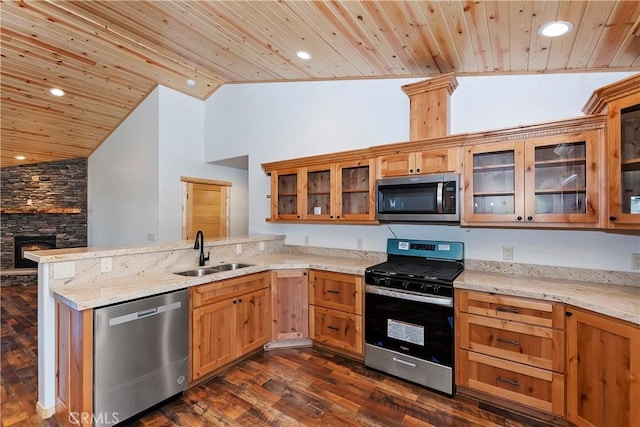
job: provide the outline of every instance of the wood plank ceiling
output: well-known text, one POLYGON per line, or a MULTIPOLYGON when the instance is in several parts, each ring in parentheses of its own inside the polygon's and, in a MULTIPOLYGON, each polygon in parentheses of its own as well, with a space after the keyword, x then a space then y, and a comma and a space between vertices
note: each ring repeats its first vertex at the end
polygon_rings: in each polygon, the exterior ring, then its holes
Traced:
POLYGON ((158 84, 204 100, 223 84, 232 83, 399 77, 427 77, 453 72, 460 76, 493 73, 541 73, 599 71, 605 70, 640 71, 640 1, 192 1, 59 1, 53 0, 19 1, 1 0, 1 167, 89 156, 158 84), (537 31, 540 25, 551 20, 565 20, 574 24, 573 32, 559 38, 542 38, 537 31), (62 88, 67 95, 56 99, 47 92, 52 87, 62 88), (309 51, 313 58, 305 62, 295 56, 297 50, 309 51), (196 82, 195 87, 186 86, 187 78, 196 82), (15 160, 15 155, 26 155, 26 160, 15 160))

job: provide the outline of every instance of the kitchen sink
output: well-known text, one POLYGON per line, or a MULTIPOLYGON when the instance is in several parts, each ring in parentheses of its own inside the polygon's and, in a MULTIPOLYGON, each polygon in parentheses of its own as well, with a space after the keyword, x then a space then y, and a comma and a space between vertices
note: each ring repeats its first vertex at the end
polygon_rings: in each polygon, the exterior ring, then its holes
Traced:
POLYGON ((173 273, 179 275, 193 277, 198 277, 216 273, 248 267, 252 266, 255 264, 237 263, 229 263, 213 266, 205 267, 179 272, 173 273))
POLYGON ((211 267, 220 271, 225 271, 248 267, 252 266, 255 264, 235 263, 226 263, 228 264, 223 264, 215 266, 211 267))
POLYGON ((194 276, 198 277, 220 272, 221 270, 216 269, 211 267, 205 267, 201 268, 173 273, 178 275, 187 276, 194 276))

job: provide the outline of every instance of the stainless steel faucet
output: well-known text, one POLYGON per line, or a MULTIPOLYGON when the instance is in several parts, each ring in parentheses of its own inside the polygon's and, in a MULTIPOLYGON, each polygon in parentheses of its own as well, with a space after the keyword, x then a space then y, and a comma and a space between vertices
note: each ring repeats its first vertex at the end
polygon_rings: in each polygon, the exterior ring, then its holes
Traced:
POLYGON ((194 249, 200 249, 199 262, 199 266, 204 266, 206 261, 210 260, 210 250, 205 258, 204 253, 204 236, 202 231, 198 230, 196 234, 195 240, 194 249))

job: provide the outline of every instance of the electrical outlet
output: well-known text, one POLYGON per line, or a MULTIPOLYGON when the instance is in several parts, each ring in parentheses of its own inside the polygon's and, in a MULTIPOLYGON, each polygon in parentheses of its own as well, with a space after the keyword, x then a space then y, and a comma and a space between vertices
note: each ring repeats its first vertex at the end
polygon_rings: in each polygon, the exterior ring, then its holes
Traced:
POLYGON ((101 273, 105 273, 113 271, 112 270, 112 260, 111 256, 106 258, 101 258, 101 273))
POLYGON ((260 241, 259 244, 259 251, 264 251, 265 247, 265 245, 264 241, 260 241))
POLYGON ((53 266, 54 279, 61 279, 70 278, 75 276, 75 262, 70 261, 68 262, 62 262, 54 263, 53 266))
POLYGON ((357 249, 361 250, 362 248, 363 250, 363 239, 361 238, 357 238, 356 243, 357 249))
POLYGON ((242 254, 242 244, 236 244, 236 254, 242 254))
POLYGON ((640 253, 632 253, 631 256, 631 268, 635 270, 640 270, 640 253))
POLYGON ((304 237, 304 245, 307 246, 309 245, 309 237, 310 236, 306 235, 304 237))
POLYGON ((513 260, 513 247, 511 246, 503 246, 502 250, 503 252, 503 260, 513 260))

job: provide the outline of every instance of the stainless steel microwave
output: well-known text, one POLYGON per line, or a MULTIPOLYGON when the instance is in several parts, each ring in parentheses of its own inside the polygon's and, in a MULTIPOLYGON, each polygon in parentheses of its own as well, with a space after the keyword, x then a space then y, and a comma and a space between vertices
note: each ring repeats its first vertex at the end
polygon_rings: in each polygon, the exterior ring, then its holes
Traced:
POLYGON ((447 173, 445 174, 431 174, 392 178, 384 178, 376 180, 376 219, 382 222, 437 222, 442 223, 450 222, 455 223, 460 221, 459 198, 459 173, 447 173))

